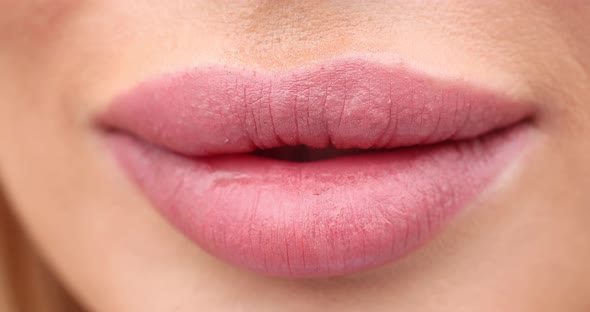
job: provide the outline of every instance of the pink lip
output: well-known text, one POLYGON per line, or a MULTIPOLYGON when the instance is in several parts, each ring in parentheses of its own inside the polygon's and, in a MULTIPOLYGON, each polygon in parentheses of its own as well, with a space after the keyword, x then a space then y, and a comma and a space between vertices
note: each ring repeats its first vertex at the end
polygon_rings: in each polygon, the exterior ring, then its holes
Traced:
POLYGON ((427 241, 454 215, 476 198, 519 153, 526 144, 530 127, 523 121, 532 114, 529 106, 503 96, 454 81, 437 80, 399 65, 393 67, 356 58, 346 58, 284 72, 263 72, 216 66, 198 68, 148 81, 117 98, 99 120, 101 127, 109 129, 106 136, 121 164, 153 204, 173 225, 211 254, 245 268, 274 275, 296 277, 321 277, 355 272, 385 264, 400 258, 427 241), (316 148, 365 149, 384 148, 388 151, 364 153, 302 163, 268 158, 249 153, 254 150, 303 145, 316 148))

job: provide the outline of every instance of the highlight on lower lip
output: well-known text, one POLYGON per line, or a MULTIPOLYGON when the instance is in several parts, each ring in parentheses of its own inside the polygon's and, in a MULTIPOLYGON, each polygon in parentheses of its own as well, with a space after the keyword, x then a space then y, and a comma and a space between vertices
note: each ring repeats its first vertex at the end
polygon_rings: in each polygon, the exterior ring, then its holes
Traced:
POLYGON ((494 93, 453 81, 438 80, 404 67, 393 67, 360 59, 341 59, 290 71, 267 73, 224 67, 202 67, 148 81, 115 99, 107 111, 99 117, 99 125, 106 129, 107 142, 122 166, 156 208, 176 227, 206 251, 235 265, 267 274, 289 277, 322 277, 356 272, 388 263, 400 258, 426 242, 459 211, 469 205, 522 151, 528 141, 530 128, 524 120, 531 114, 529 106, 494 93), (295 157, 283 157, 285 153, 301 153, 302 149, 288 146, 305 146, 322 151, 295 157), (280 152, 267 152, 278 147, 280 152))

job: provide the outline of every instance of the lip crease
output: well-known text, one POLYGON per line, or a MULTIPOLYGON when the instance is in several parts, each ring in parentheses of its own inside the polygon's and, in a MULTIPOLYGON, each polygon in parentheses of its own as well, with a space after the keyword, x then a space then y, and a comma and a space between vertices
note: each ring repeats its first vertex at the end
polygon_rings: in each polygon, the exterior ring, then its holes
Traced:
POLYGON ((495 178, 519 156, 529 141, 531 129, 527 121, 533 112, 529 104, 459 81, 434 78, 400 64, 388 65, 359 58, 342 58, 284 71, 265 72, 224 66, 203 66, 150 79, 116 98, 96 120, 117 160, 158 211, 183 233, 203 249, 227 262, 255 271, 283 277, 324 277, 357 272, 392 262, 408 254, 431 239, 439 230, 494 182, 495 178), (275 157, 273 150, 280 150, 279 154, 324 152, 328 157, 303 157, 304 161, 288 161, 289 157, 275 157))

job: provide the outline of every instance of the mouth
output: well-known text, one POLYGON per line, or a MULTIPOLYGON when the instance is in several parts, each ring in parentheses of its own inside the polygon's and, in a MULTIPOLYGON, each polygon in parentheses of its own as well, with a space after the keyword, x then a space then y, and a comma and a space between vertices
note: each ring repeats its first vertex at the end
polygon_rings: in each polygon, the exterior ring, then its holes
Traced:
POLYGON ((261 72, 221 66, 199 67, 147 81, 118 97, 98 119, 98 124, 116 159, 153 205, 169 222, 207 252, 230 263, 255 271, 283 277, 325 277, 357 272, 394 262, 432 239, 457 213, 470 205, 522 152, 530 139, 532 109, 528 104, 462 82, 437 79, 398 64, 394 66, 348 57, 282 72, 261 72))

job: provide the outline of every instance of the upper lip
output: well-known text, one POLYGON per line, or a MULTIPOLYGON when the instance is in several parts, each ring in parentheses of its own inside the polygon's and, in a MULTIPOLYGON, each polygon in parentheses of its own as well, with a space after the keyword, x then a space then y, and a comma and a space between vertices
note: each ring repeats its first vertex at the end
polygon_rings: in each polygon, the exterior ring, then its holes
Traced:
POLYGON ((519 122, 531 115, 530 105, 484 89, 433 78, 413 71, 403 66, 389 67, 352 58, 329 62, 320 67, 286 72, 266 73, 226 67, 201 67, 176 75, 169 75, 143 83, 131 92, 118 97, 105 113, 99 117, 99 124, 103 127, 133 134, 151 143, 185 155, 204 156, 249 152, 254 150, 300 145, 316 148, 358 149, 391 148, 437 143, 442 141, 472 138, 519 122), (163 84, 175 87, 171 88, 158 88, 163 84))

